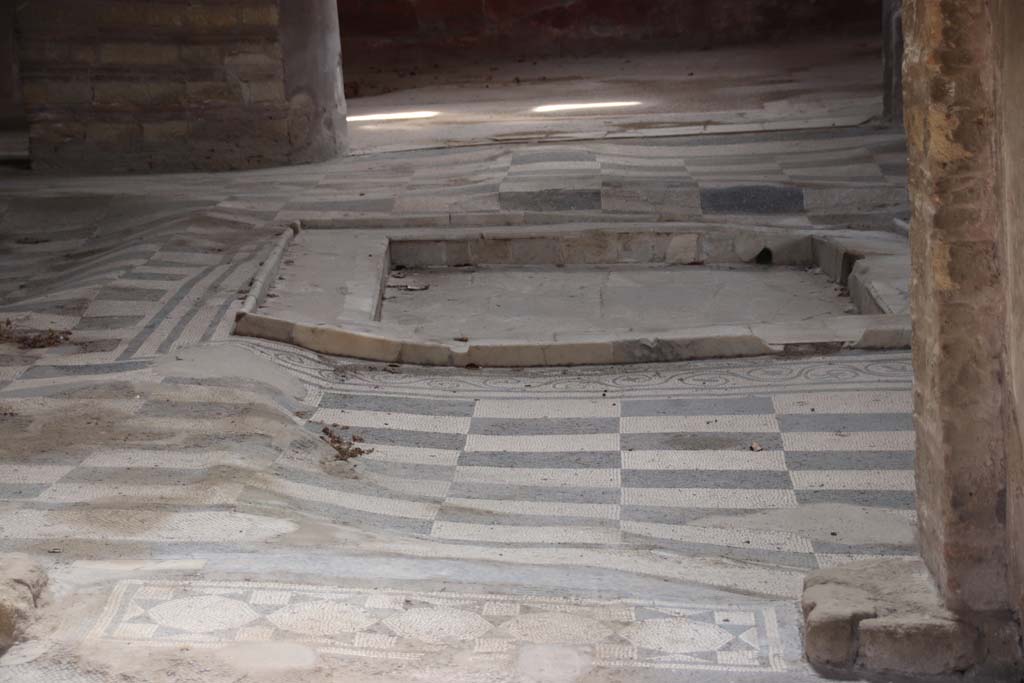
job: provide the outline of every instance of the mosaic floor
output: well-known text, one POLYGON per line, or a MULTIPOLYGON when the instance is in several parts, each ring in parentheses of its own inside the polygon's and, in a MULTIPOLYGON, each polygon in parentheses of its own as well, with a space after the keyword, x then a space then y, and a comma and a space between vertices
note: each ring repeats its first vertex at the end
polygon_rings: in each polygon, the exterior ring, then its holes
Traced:
POLYGON ((117 179, 14 179, 0 190, 0 314, 23 328, 72 330, 69 343, 39 350, 0 345, 0 549, 42 556, 53 578, 53 595, 35 636, 0 660, 3 683, 141 681, 670 681, 689 671, 707 681, 815 681, 801 658, 796 598, 805 572, 860 557, 914 554, 910 354, 901 352, 643 366, 509 371, 437 370, 352 363, 277 344, 229 337, 232 318, 281 221, 330 217, 355 221, 535 220, 618 220, 632 209, 615 197, 662 197, 665 212, 688 211, 707 221, 725 200, 733 220, 765 214, 712 185, 762 184, 774 221, 797 224, 839 222, 841 199, 869 225, 905 210, 901 200, 880 210, 879 196, 895 196, 903 175, 898 135, 874 129, 648 143, 435 152, 255 173, 117 179), (320 438, 326 426, 362 452, 346 460, 320 438))

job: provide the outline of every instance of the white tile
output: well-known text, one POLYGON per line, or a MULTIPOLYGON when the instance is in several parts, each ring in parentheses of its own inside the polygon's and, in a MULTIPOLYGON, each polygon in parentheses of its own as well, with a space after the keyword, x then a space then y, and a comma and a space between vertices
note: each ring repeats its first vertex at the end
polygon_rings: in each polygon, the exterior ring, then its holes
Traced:
POLYGON ((625 417, 621 418, 621 432, 625 434, 671 432, 779 432, 778 424, 774 415, 714 415, 712 416, 655 416, 625 417))
POLYGON ((451 450, 375 444, 371 443, 361 443, 360 447, 365 450, 372 451, 359 457, 365 460, 374 460, 398 463, 453 466, 457 464, 460 452, 451 450))
POLYGON ((779 394, 772 397, 776 414, 836 414, 911 413, 913 409, 913 399, 911 391, 855 391, 853 392, 819 392, 813 393, 779 394))
POLYGON ((606 400, 581 400, 577 399, 555 400, 524 400, 481 400, 476 403, 474 417, 490 418, 526 419, 539 418, 608 418, 620 416, 621 402, 606 400))
POLYGON ((191 485, 148 485, 82 482, 53 484, 39 495, 38 500, 69 503, 101 501, 108 503, 122 500, 126 503, 164 503, 203 505, 226 505, 235 503, 243 488, 243 484, 226 484, 213 486, 191 485))
POLYGON ((915 481, 914 472, 910 470, 797 470, 790 473, 795 488, 802 490, 871 490, 894 491, 915 491, 915 481))
POLYGON ((469 431, 471 417, 463 417, 424 415, 375 411, 361 411, 334 409, 318 409, 312 418, 313 421, 329 424, 337 424, 357 428, 379 428, 410 431, 453 434, 463 434, 469 431))
POLYGON ((784 449, 791 451, 906 451, 915 449, 915 433, 911 431, 890 431, 888 432, 788 432, 782 434, 784 449))
POLYGON ((790 508, 797 507, 795 492, 787 489, 717 489, 713 488, 695 489, 663 488, 623 488, 623 505, 656 506, 688 508, 748 509, 790 508))
POLYGON ((620 485, 620 471, 616 469, 578 468, 573 469, 548 468, 493 467, 461 466, 456 470, 455 481, 462 483, 479 483, 536 486, 615 488, 620 485))
POLYGON ((654 470, 733 470, 756 471, 786 471, 784 451, 764 451, 760 452, 736 451, 695 450, 693 451, 624 451, 621 455, 623 469, 654 470))
POLYGON ((496 436, 473 434, 467 435, 465 451, 490 452, 566 452, 611 451, 619 450, 619 434, 562 435, 536 435, 496 436))
POLYGON ((792 533, 743 529, 727 529, 684 525, 621 521, 621 527, 623 532, 689 543, 730 547, 805 553, 813 553, 813 546, 809 540, 792 533))
POLYGON ((125 540, 149 542, 180 542, 239 543, 266 539, 295 531, 297 525, 287 520, 232 512, 211 510, 179 513, 175 512, 110 509, 64 510, 18 510, 0 514, 0 538, 43 539, 74 538, 88 540, 125 540))
POLYGON ((449 522, 435 522, 431 533, 432 537, 441 539, 497 543, 538 544, 620 544, 621 535, 618 529, 569 526, 518 526, 484 525, 449 522))
POLYGON ((574 503, 510 500, 475 499, 471 498, 448 498, 444 505, 473 510, 478 510, 502 514, 578 517, 604 519, 619 519, 620 505, 593 503, 574 503))
POLYGON ((292 482, 281 479, 275 479, 252 485, 271 492, 304 500, 329 504, 360 511, 390 516, 424 520, 433 519, 438 508, 437 504, 403 500, 392 498, 370 496, 292 482))
POLYGON ((910 557, 916 557, 916 555, 912 556, 902 556, 867 554, 831 554, 823 553, 815 555, 819 568, 829 568, 836 567, 854 562, 869 560, 884 560, 888 559, 910 557))
POLYGON ((181 469, 203 469, 228 464, 238 464, 245 458, 241 452, 221 451, 140 450, 112 450, 100 452, 90 456, 82 462, 82 466, 114 468, 158 468, 181 469))
POLYGON ((364 481, 398 493, 411 496, 445 498, 451 483, 450 480, 426 479, 415 479, 383 475, 373 472, 364 472, 359 475, 364 481))

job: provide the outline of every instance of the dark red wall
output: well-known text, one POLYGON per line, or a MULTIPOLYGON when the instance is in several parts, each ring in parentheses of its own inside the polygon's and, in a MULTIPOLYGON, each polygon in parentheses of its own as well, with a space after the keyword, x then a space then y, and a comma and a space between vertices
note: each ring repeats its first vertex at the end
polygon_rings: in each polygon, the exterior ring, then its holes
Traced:
POLYGON ((796 35, 815 35, 825 31, 875 30, 881 27, 881 0, 338 0, 347 63, 358 66, 368 54, 389 57, 393 60, 455 52, 470 47, 497 55, 513 56, 548 53, 596 52, 626 44, 693 48, 776 39, 796 35))

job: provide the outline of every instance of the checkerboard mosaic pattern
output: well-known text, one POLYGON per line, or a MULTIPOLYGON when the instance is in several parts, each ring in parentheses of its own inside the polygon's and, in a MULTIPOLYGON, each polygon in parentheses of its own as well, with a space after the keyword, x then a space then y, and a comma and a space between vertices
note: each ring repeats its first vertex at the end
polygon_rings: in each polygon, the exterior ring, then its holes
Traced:
POLYGON ((403 517, 408 528, 439 540, 477 543, 653 546, 803 567, 833 564, 843 554, 874 554, 880 549, 809 540, 793 534, 707 527, 695 522, 714 514, 738 514, 827 502, 878 507, 913 515, 913 434, 909 391, 856 391, 716 398, 534 399, 429 400, 325 392, 312 421, 342 427, 371 451, 355 465, 362 479, 386 490, 402 491, 414 505, 402 513, 388 506, 364 506, 363 514, 403 517))
POLYGON ((280 583, 128 580, 117 583, 101 616, 88 636, 93 640, 136 645, 186 645, 203 649, 235 643, 260 643, 284 640, 312 647, 324 655, 410 661, 417 661, 446 648, 457 648, 493 665, 509 660, 520 647, 534 643, 557 643, 584 650, 598 668, 631 668, 749 673, 784 671, 776 612, 772 606, 717 607, 627 600, 606 601, 528 596, 354 589, 280 583))
MULTIPOLYGON (((293 528, 285 519, 247 514, 280 507, 340 524, 450 544, 497 547, 661 550, 682 556, 717 557, 805 570, 863 557, 914 554, 912 545, 847 543, 841 528, 828 541, 779 530, 757 530, 729 524, 729 517, 829 503, 869 507, 914 520, 910 358, 906 353, 845 355, 822 359, 721 361, 669 365, 514 372, 371 368, 272 343, 248 340, 223 344, 263 354, 306 385, 305 435, 281 451, 260 438, 268 416, 249 413, 244 394, 203 385, 203 378, 162 378, 163 395, 131 398, 53 398, 17 403, 27 429, 35 411, 104 403, 143 433, 192 434, 192 439, 217 439, 217 445, 134 444, 95 451, 80 448, 23 464, 0 463, 0 499, 19 502, 18 508, 0 510, 0 543, 72 537, 86 540, 243 545, 274 537, 293 528), (327 424, 369 452, 348 462, 340 475, 325 464, 319 432, 327 424), (139 528, 114 524, 123 501, 144 501, 172 514, 141 510, 139 528), (96 528, 95 519, 109 514, 111 528, 96 528), (231 477, 212 477, 219 468, 231 468, 231 477)), ((127 378, 151 372, 145 368, 124 373, 127 378)))

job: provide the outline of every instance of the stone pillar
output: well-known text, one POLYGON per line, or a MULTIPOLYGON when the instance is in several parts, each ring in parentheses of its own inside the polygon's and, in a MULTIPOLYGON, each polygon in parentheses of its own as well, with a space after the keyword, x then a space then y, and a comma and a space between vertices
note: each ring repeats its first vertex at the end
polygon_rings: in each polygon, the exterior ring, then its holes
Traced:
POLYGON ((1024 192, 1024 40, 1024 4, 1019 0, 904 0, 903 17, 906 30, 905 117, 910 155, 913 350, 915 375, 916 466, 919 537, 925 567, 891 561, 816 572, 806 581, 804 598, 808 656, 814 664, 885 672, 945 674, 989 668, 999 672, 992 680, 1017 680, 1024 667, 1020 625, 1024 607, 1024 458, 1020 428, 1024 423, 1024 192))
POLYGON ((1007 381, 1004 359, 1007 321, 998 176, 995 47, 990 2, 974 0, 906 0, 904 20, 908 35, 906 109, 913 218, 911 231, 918 509, 922 555, 951 609, 983 612, 1008 608, 1006 490, 1007 463, 1004 427, 1007 381))
POLYGON ((904 41, 902 8, 904 0, 883 0, 883 89, 884 117, 887 121, 898 124, 903 122, 903 70, 904 41))
POLYGON ((236 169, 317 161, 334 157, 345 149, 344 101, 341 83, 340 44, 336 3, 332 0, 51 0, 16 4, 23 88, 30 126, 30 151, 34 168, 67 171, 103 172, 236 169))
POLYGON ((0 3, 0 129, 20 127, 24 125, 24 106, 22 102, 14 29, 14 16, 15 6, 13 2, 0 3))
POLYGON ((1024 257, 1024 179, 1024 129, 1021 125, 1024 107, 1024 4, 1018 0, 995 0, 996 26, 1002 29, 996 52, 998 75, 997 101, 998 123, 996 150, 1000 151, 1000 190, 1002 197, 1003 245, 1001 263, 1006 279, 1006 301, 1008 320, 1006 332, 1007 381, 1004 417, 1006 425, 1006 522, 1008 538, 1009 604, 1016 609, 1019 620, 1024 613, 1024 453, 1022 431, 1024 424, 1024 257))

